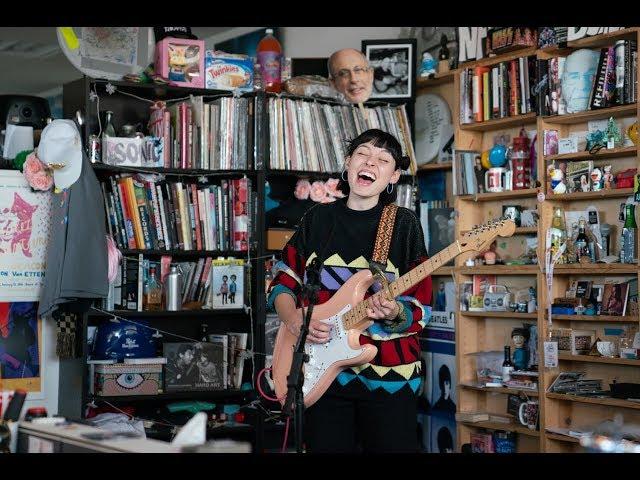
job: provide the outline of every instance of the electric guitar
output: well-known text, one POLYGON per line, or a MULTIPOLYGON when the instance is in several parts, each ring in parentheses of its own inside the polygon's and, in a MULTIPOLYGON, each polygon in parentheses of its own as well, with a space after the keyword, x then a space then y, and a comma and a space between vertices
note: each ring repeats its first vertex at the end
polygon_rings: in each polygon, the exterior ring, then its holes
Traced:
MULTIPOLYGON (((315 306, 312 313, 312 319, 319 319, 332 325, 330 340, 323 344, 305 343, 305 352, 308 356, 308 361, 304 366, 304 380, 303 389, 304 403, 306 407, 313 405, 324 393, 339 373, 346 368, 370 362, 377 353, 377 347, 369 344, 360 346, 359 339, 362 332, 375 323, 367 317, 366 309, 371 307, 371 297, 364 300, 365 292, 378 279, 369 269, 353 274, 327 302, 315 306)), ((507 237, 513 235, 516 223, 509 219, 501 219, 477 227, 466 233, 449 246, 391 283, 375 295, 388 293, 394 299, 417 284, 439 267, 463 252, 487 250, 497 236, 507 237)), ((274 347, 272 374, 277 398, 284 404, 287 391, 287 378, 290 372, 294 351, 298 336, 291 333, 281 321, 274 347)), ((297 314, 302 315, 300 308, 297 314)))

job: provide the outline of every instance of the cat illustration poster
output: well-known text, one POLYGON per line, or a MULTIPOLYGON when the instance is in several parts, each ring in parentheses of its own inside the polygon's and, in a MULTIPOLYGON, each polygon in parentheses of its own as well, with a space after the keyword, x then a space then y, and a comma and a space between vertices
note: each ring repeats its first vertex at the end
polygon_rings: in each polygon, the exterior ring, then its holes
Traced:
POLYGON ((34 192, 19 171, 0 170, 0 302, 19 302, 38 301, 44 279, 46 256, 50 225, 52 192, 34 192))

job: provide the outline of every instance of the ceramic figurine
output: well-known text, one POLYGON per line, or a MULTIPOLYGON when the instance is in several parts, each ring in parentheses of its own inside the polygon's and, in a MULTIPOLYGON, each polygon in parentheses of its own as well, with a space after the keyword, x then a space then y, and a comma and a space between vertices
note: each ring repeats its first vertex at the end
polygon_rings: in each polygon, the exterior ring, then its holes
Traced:
POLYGON ((605 190, 612 189, 613 187, 614 176, 611 172, 611 165, 606 165, 605 167, 604 165, 603 183, 603 187, 605 190))
POLYGON ((602 190, 603 187, 602 180, 603 175, 601 169, 596 167, 592 171, 590 175, 591 178, 592 188, 593 191, 598 191, 602 190))
POLYGON ((554 194, 562 194, 566 193, 566 185, 563 180, 564 180, 564 176, 563 172, 559 168, 555 168, 551 167, 549 171, 549 176, 551 179, 551 188, 554 194))
POLYGON ((515 347, 513 355, 513 361, 514 365, 517 370, 523 370, 527 368, 529 359, 529 353, 525 346, 529 335, 528 329, 522 328, 515 328, 511 334, 515 347))

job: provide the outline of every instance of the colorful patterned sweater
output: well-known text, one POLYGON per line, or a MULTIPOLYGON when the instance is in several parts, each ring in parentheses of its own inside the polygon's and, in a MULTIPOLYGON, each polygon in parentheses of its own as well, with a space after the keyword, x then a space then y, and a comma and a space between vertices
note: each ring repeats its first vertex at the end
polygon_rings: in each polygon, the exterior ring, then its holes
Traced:
MULTIPOLYGON (((302 286, 306 280, 306 268, 314 258, 319 256, 325 260, 320 276, 321 288, 318 294, 318 304, 325 303, 354 273, 368 268, 383 207, 380 203, 370 210, 358 211, 348 208, 344 199, 328 204, 319 204, 309 209, 301 220, 300 226, 283 250, 282 259, 277 266, 278 271, 269 287, 268 308, 272 308, 277 295, 287 293, 293 296, 298 307, 308 302, 303 301, 302 286)), ((392 394, 408 384, 415 393, 420 386, 420 347, 418 335, 430 318, 431 312, 431 278, 427 277, 415 286, 397 298, 404 306, 408 321, 387 327, 383 322, 376 322, 360 336, 360 344, 374 344, 378 349, 378 353, 371 363, 347 369, 339 374, 337 380, 342 386, 357 378, 372 390, 383 388, 392 394)), ((419 220, 411 210, 400 207, 397 212, 392 241, 385 270, 387 277, 391 282, 427 259, 423 233, 419 220)), ((380 289, 380 284, 376 282, 366 293, 366 298, 380 289)))

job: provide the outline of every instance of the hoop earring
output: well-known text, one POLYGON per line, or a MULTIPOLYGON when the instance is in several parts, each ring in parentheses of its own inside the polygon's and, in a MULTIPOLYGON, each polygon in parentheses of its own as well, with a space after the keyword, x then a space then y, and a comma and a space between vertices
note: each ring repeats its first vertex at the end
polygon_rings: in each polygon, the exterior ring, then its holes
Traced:
POLYGON ((392 194, 394 186, 394 184, 393 183, 389 183, 386 188, 386 191, 388 195, 392 194), (390 187, 392 188, 389 188, 390 187))
POLYGON ((348 182, 348 178, 346 178, 344 177, 344 173, 346 173, 346 170, 343 170, 341 173, 340 178, 341 176, 341 178, 344 182, 348 182))

